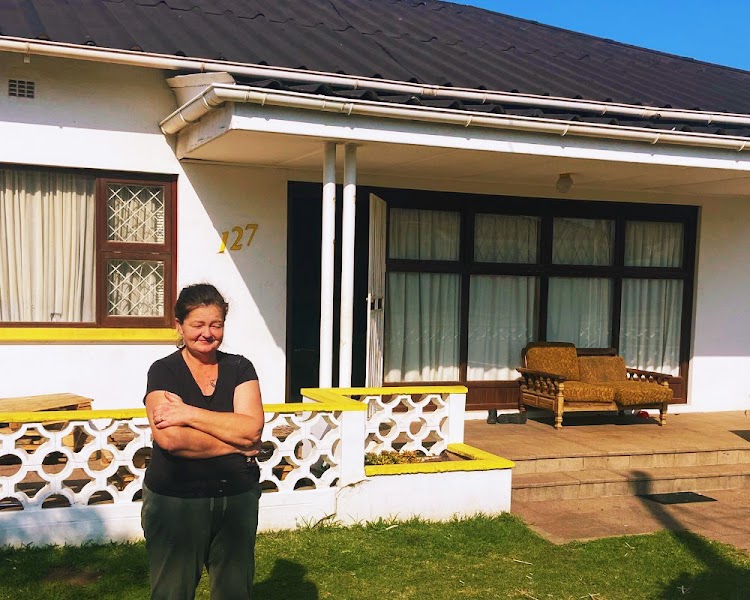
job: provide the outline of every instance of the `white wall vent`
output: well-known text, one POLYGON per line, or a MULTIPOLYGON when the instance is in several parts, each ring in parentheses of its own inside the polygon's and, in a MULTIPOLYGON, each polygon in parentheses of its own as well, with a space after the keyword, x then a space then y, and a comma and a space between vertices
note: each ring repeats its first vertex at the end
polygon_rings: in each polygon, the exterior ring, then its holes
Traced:
POLYGON ((10 79, 8 86, 8 94, 10 97, 29 98, 35 98, 35 82, 27 80, 10 79))

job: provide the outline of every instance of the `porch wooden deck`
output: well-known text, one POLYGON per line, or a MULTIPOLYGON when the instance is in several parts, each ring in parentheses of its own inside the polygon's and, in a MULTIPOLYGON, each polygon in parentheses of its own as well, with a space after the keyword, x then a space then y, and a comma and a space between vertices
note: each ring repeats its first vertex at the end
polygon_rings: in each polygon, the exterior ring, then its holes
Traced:
POLYGON ((671 529, 687 528, 750 551, 750 412, 729 412, 669 415, 666 427, 659 427, 656 419, 607 415, 567 415, 563 429, 554 430, 551 419, 544 417, 530 419, 524 424, 488 424, 483 421, 467 421, 465 437, 466 443, 516 461, 513 477, 512 510, 554 542, 671 529), (719 501, 696 504, 663 505, 644 499, 642 495, 688 491, 710 496, 719 501))

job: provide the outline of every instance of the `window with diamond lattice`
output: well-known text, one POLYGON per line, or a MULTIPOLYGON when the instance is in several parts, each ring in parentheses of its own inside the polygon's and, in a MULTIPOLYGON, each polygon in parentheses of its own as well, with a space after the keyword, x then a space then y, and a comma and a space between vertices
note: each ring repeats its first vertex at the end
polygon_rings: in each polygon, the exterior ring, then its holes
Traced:
POLYGON ((107 276, 108 288, 107 292, 108 314, 112 316, 125 316, 160 317, 164 316, 164 264, 158 261, 140 260, 108 260, 107 265, 107 276))
POLYGON ((102 260, 99 272, 106 284, 100 291, 100 302, 104 309, 103 322, 114 326, 128 324, 169 324, 172 283, 172 252, 174 245, 172 214, 172 187, 164 182, 113 180, 100 180, 100 191, 104 204, 103 216, 100 222, 102 260))
POLYGON ((107 186, 107 240, 131 243, 151 243, 160 244, 164 242, 164 218, 165 214, 164 191, 164 186, 129 185, 112 183, 107 186))
POLYGON ((0 165, 0 325, 35 324, 122 327, 162 327, 171 325, 170 310, 173 295, 175 239, 172 216, 174 212, 174 179, 135 178, 119 179, 78 171, 0 165))

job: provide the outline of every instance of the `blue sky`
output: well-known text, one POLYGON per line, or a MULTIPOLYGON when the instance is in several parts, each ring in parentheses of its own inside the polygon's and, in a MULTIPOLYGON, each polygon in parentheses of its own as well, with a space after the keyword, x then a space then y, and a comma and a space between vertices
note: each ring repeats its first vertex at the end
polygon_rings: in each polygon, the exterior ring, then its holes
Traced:
POLYGON ((457 3, 470 5, 626 43, 729 66, 750 70, 750 48, 747 40, 750 23, 750 0, 451 0, 457 3))

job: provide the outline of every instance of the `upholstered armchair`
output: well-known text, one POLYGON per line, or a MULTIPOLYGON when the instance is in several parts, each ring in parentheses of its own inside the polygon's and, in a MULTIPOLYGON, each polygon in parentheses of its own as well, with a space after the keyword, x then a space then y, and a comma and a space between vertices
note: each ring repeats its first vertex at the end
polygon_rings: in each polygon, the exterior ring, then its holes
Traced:
POLYGON ((574 344, 559 342, 535 342, 527 345, 522 354, 524 367, 518 369, 521 374, 520 383, 521 401, 522 405, 553 411, 555 420, 554 427, 558 429, 562 427, 563 414, 567 412, 598 411, 619 411, 638 408, 658 408, 660 413, 659 425, 665 425, 668 406, 672 399, 672 391, 668 384, 669 376, 660 373, 627 368, 623 358, 614 354, 614 349, 603 355, 579 356, 574 344))

